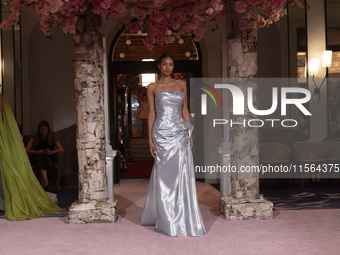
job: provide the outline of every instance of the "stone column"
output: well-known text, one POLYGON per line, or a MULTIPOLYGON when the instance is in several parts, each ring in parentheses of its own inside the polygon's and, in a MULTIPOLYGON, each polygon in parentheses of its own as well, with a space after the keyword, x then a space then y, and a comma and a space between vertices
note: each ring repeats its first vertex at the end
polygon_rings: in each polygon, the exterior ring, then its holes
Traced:
POLYGON ((106 172, 105 129, 104 99, 103 68, 103 35, 101 31, 102 23, 102 17, 99 15, 94 15, 90 9, 86 14, 78 16, 76 27, 76 32, 73 36, 73 54, 75 77, 76 103, 77 117, 77 146, 79 170, 79 200, 70 206, 68 223, 88 223, 115 222, 117 219, 117 203, 108 197, 108 181, 106 172))
MULTIPOLYGON (((220 156, 220 161, 221 167, 230 165, 230 137, 229 133, 230 131, 228 125, 223 125, 222 134, 223 132, 223 138, 222 142, 218 148, 215 149, 220 156)), ((222 83, 225 83, 223 78, 227 77, 227 69, 228 65, 227 54, 227 29, 226 22, 223 22, 222 27, 222 83)), ((222 171, 220 175, 220 197, 227 197, 231 192, 230 173, 222 171)), ((229 105, 229 92, 223 88, 222 93, 222 101, 225 105, 229 105)), ((222 111, 222 119, 229 119, 229 109, 223 106, 222 111)))
MULTIPOLYGON (((227 66, 228 78, 257 78, 258 73, 257 56, 257 12, 255 6, 253 9, 253 21, 246 20, 234 10, 234 4, 235 0, 229 0, 227 3, 227 51, 228 61, 227 66)), ((222 197, 220 201, 220 206, 221 212, 226 220, 268 219, 273 217, 272 211, 273 203, 259 196, 259 179, 258 173, 246 173, 236 172, 231 174, 231 194, 226 197, 222 197)), ((259 136, 258 129, 244 125, 238 125, 233 125, 230 129, 230 160, 231 166, 235 166, 239 170, 243 166, 259 166, 259 136)), ((249 119, 257 119, 249 110, 245 99, 244 106, 245 111, 244 115, 233 115, 233 108, 232 104, 233 100, 231 92, 230 94, 230 111, 229 115, 232 122, 237 123, 248 122, 249 119)), ((235 84, 242 90, 244 95, 247 95, 247 87, 253 87, 253 105, 257 109, 257 84, 253 80, 243 80, 235 84)), ((223 84, 219 86, 215 85, 215 88, 223 88, 223 84)))
MULTIPOLYGON (((227 168, 230 164, 230 155, 229 126, 227 125, 223 125, 223 129, 222 130, 223 134, 223 138, 222 142, 219 147, 216 148, 217 153, 220 155, 220 163, 221 167, 226 166, 227 168)), ((225 172, 221 171, 220 176, 220 194, 221 198, 226 197, 231 194, 231 181, 230 183, 231 177, 230 172, 225 172)), ((229 94, 227 90, 223 88, 222 93, 222 100, 225 105, 229 105, 229 94)), ((229 119, 229 109, 224 107, 222 110, 222 119, 229 119)))
POLYGON ((114 199, 114 184, 113 186, 114 178, 114 158, 117 156, 118 152, 117 150, 113 150, 111 145, 110 142, 110 132, 109 106, 108 83, 108 78, 107 80, 108 74, 107 67, 108 65, 106 52, 106 40, 104 36, 103 39, 103 59, 104 67, 103 65, 104 81, 104 103, 105 125, 105 135, 106 147, 105 145, 106 151, 106 170, 108 181, 108 196, 110 199, 114 199))

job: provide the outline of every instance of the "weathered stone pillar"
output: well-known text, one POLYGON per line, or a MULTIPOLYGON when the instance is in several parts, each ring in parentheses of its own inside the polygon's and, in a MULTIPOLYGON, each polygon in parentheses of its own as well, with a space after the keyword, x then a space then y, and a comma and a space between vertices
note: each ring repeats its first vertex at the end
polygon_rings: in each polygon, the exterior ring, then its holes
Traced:
POLYGON ((76 28, 76 32, 73 36, 73 56, 75 76, 76 103, 77 117, 77 146, 79 169, 79 200, 71 205, 68 220, 69 223, 86 223, 115 222, 117 219, 117 202, 108 198, 108 181, 106 173, 105 132, 103 66, 103 44, 102 40, 103 36, 101 31, 102 23, 102 18, 98 15, 94 15, 90 10, 87 14, 78 16, 76 28))
MULTIPOLYGON (((257 31, 258 27, 257 22, 257 12, 255 6, 253 9, 253 17, 254 21, 250 21, 244 18, 234 10, 234 4, 235 0, 229 0, 227 4, 227 56, 228 60, 227 67, 228 78, 257 78, 258 73, 257 56, 257 31)), ((258 173, 246 173, 236 172, 231 174, 231 194, 226 197, 222 197, 220 201, 220 206, 221 212, 226 220, 263 219, 271 219, 273 204, 259 195, 259 179, 258 173)), ((231 92, 230 95, 230 108, 230 118, 229 122, 238 123, 246 123, 233 125, 230 129, 230 164, 238 169, 242 166, 259 166, 259 133, 258 128, 250 127, 247 124, 249 119, 256 119, 257 117, 248 110, 247 100, 244 100, 244 107, 245 111, 244 115, 233 115, 233 100, 231 92)), ((235 83, 245 96, 247 93, 247 87, 253 87, 253 105, 257 109, 257 87, 256 80, 244 80, 235 83)))

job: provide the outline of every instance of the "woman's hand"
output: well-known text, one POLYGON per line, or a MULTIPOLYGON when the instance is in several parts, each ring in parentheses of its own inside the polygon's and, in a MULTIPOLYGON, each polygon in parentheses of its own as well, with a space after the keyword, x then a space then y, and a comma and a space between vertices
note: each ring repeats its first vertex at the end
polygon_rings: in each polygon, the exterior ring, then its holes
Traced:
POLYGON ((40 151, 35 151, 34 155, 35 154, 40 155, 44 155, 44 151, 42 150, 38 150, 40 151))
POLYGON ((54 151, 52 151, 48 149, 45 151, 45 155, 50 155, 54 154, 54 151))
POLYGON ((191 148, 192 150, 193 144, 192 135, 189 139, 191 148))
POLYGON ((153 142, 149 142, 150 153, 151 153, 154 158, 155 159, 156 159, 155 152, 155 146, 153 142))

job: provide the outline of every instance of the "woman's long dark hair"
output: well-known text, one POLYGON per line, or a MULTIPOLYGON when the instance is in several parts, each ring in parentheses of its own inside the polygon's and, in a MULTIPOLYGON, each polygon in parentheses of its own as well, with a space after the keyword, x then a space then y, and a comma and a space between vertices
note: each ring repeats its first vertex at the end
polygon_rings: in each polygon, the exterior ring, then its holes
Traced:
POLYGON ((32 137, 35 139, 34 146, 37 146, 41 140, 42 136, 40 130, 41 127, 43 126, 48 128, 48 132, 46 136, 46 139, 49 145, 51 145, 55 144, 55 140, 56 140, 52 130, 50 129, 49 124, 47 121, 44 120, 39 123, 38 128, 34 136, 32 137))

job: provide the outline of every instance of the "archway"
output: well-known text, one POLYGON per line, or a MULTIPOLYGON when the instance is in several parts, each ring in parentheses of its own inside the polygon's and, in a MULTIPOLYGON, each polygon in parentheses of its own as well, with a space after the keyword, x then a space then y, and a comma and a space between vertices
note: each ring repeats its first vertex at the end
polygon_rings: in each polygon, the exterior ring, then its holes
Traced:
MULTIPOLYGON (((124 133, 124 141, 126 146, 130 148, 130 141, 136 138, 139 135, 133 134, 133 126, 137 121, 133 115, 132 112, 137 110, 138 106, 138 97, 147 90, 140 86, 138 80, 141 74, 151 73, 158 74, 157 61, 141 61, 147 59, 158 60, 159 56, 165 52, 172 54, 175 60, 174 74, 181 76, 186 80, 188 88, 188 99, 190 99, 190 78, 195 77, 202 77, 202 56, 199 44, 190 37, 181 38, 170 44, 161 45, 150 50, 146 49, 142 41, 147 34, 140 33, 131 33, 122 28, 114 38, 110 46, 109 57, 109 75, 108 84, 109 106, 110 134, 110 142, 113 148, 118 150, 120 141, 119 137, 122 132, 124 133), (132 107, 133 101, 135 99, 135 108, 132 107), (122 75, 126 76, 122 81, 122 75)), ((119 183, 120 178, 119 173, 119 159, 118 156, 115 163, 114 184, 119 183)), ((204 125, 197 125, 197 131, 204 125)))

